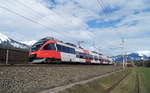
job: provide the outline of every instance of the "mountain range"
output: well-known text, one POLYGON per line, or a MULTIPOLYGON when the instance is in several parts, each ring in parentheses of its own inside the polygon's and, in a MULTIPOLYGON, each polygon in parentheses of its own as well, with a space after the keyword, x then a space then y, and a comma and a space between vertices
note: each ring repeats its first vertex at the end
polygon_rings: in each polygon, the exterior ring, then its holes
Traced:
POLYGON ((31 48, 27 45, 20 42, 14 40, 10 38, 5 35, 0 33, 0 46, 4 46, 16 48, 27 49, 31 48))
MULTIPOLYGON (((150 51, 137 51, 139 52, 131 53, 130 53, 125 56, 124 55, 125 60, 129 61, 133 61, 144 60, 150 60, 150 51)), ((123 56, 121 55, 116 55, 118 56, 114 56, 112 57, 115 62, 122 62, 123 60, 123 56)))

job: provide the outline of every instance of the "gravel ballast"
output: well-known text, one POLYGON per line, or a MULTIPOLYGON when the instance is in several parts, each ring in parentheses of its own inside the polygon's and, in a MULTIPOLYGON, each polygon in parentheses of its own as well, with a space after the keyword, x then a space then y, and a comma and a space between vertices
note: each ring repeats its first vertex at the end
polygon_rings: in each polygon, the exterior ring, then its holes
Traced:
POLYGON ((49 89, 60 86, 65 85, 83 80, 89 79, 93 77, 101 75, 105 73, 120 69, 120 67, 117 67, 108 65, 104 66, 100 65, 73 65, 61 66, 57 65, 51 66, 53 65, 47 66, 49 65, 42 66, 38 65, 36 66, 0 66, 0 93, 35 93, 40 91, 49 89))

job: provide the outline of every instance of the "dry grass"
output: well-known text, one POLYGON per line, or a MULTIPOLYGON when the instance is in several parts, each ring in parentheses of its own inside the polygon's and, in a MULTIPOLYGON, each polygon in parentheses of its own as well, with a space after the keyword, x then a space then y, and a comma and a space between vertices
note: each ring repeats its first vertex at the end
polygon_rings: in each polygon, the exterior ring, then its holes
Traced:
POLYGON ((130 72, 127 70, 124 71, 118 72, 110 75, 106 77, 101 78, 87 83, 85 84, 80 84, 73 87, 69 89, 67 89, 63 91, 59 92, 60 93, 105 93, 108 88, 109 88, 115 83, 122 78, 128 73, 130 72))

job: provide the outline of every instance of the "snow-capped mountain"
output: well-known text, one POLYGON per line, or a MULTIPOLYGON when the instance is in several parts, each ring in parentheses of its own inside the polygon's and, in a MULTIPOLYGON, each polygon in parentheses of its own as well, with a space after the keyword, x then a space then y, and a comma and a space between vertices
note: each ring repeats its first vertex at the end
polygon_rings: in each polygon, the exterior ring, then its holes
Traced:
POLYGON ((145 55, 146 56, 150 56, 150 51, 138 51, 137 53, 141 56, 145 55))
POLYGON ((21 43, 25 44, 29 46, 31 46, 38 41, 34 40, 30 40, 32 41, 25 41, 21 43))
POLYGON ((11 41, 10 40, 8 37, 0 33, 0 43, 7 42, 11 41))
POLYGON ((18 42, 8 37, 7 36, 0 33, 0 46, 4 46, 17 48, 28 49, 29 49, 29 46, 25 44, 18 42))
MULTIPOLYGON (((136 60, 150 60, 150 53, 149 55, 150 51, 138 51, 138 52, 127 54, 126 57, 128 61, 134 60, 138 61, 136 60)), ((123 58, 123 56, 121 55, 117 55, 119 56, 114 56, 112 57, 114 61, 118 62, 122 62, 123 58)))

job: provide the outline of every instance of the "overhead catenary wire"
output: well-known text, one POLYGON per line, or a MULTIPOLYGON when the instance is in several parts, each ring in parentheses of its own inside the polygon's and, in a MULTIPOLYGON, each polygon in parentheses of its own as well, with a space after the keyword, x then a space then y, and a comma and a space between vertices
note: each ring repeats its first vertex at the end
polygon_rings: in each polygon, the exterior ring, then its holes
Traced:
MULTIPOLYGON (((111 7, 107 7, 107 8, 105 6, 103 0, 95 0, 97 1, 99 6, 100 6, 100 9, 101 7, 107 19, 108 16, 109 18, 109 13, 106 12, 111 12, 113 11, 109 8, 111 7), (104 9, 106 8, 107 9, 107 10, 104 9)), ((120 42, 122 42, 122 46, 123 54, 122 53, 123 59, 123 68, 125 68, 125 60, 126 62, 125 57, 126 53, 124 53, 125 51, 125 42, 124 38, 119 38, 123 41, 120 42)), ((112 29, 110 30, 112 30, 116 32, 118 32, 112 29)))
MULTIPOLYGON (((56 15, 65 21, 67 21, 71 23, 73 22, 61 14, 51 9, 51 10, 49 10, 48 14, 50 14, 51 15, 51 13, 52 13, 56 15), (50 12, 52 12, 50 13, 50 12)), ((43 15, 40 14, 39 12, 37 12, 35 9, 31 8, 31 7, 23 3, 19 0, 12 1, 18 3, 24 6, 24 7, 31 9, 32 11, 36 12, 38 15, 40 15, 40 17, 43 17, 43 15)), ((81 23, 78 22, 80 25, 81 23)), ((56 25, 55 23, 54 25, 56 25)), ((55 22, 53 21, 53 22, 55 22)), ((87 28, 86 28, 87 29, 87 28)))
POLYGON ((102 1, 96 0, 97 2, 98 7, 103 10, 101 11, 105 13, 104 14, 106 17, 107 15, 105 12, 105 6, 100 2, 102 1))
MULTIPOLYGON (((27 8, 28 8, 35 12, 41 17, 43 17, 43 15, 42 15, 34 9, 27 5, 23 3, 19 0, 15 0, 15 2, 20 4, 27 8)), ((47 13, 51 14, 49 13, 51 12, 63 19, 66 20, 64 16, 62 16, 56 12, 51 10, 51 11, 47 13)), ((14 1, 13 0, 13 2, 14 2, 14 1)))
MULTIPOLYGON (((109 13, 106 12, 106 9, 107 9, 107 11, 110 11, 110 12, 113 11, 109 7, 106 8, 105 3, 103 2, 103 0, 96 0, 97 1, 97 4, 102 9, 102 11, 104 14, 106 18, 108 20, 107 18, 111 17, 110 16, 109 13)), ((111 29, 112 30, 116 32, 115 30, 111 29)), ((106 1, 105 1, 106 2, 106 1)))
POLYGON ((27 8, 28 8, 34 12, 38 14, 39 17, 44 17, 42 15, 32 8, 27 5, 23 3, 18 0, 16 0, 12 2, 15 2, 27 8))
MULTIPOLYGON (((97 5, 101 10, 106 18, 105 17, 106 20, 103 20, 106 21, 107 20, 108 21, 109 21, 108 18, 110 17, 106 11, 105 12, 106 8, 105 10, 106 7, 102 1, 100 0, 96 0, 97 4, 97 5)), ((112 30, 114 33, 114 31, 111 27, 110 30, 112 30)), ((115 30, 115 32, 116 32, 116 31, 115 30)))
MULTIPOLYGON (((109 8, 111 7, 106 7, 106 6, 103 0, 96 0, 97 2, 98 7, 102 9, 103 14, 104 12, 104 16, 105 16, 107 21, 109 21, 108 17, 109 19, 111 17, 110 13, 106 13, 109 11, 110 12, 111 12, 113 11, 109 8), (107 8, 107 12, 106 11, 107 8), (106 9, 105 10, 105 8, 106 8, 106 9)), ((111 28, 109 29, 112 30, 114 33, 115 31, 115 33, 118 37, 119 32, 118 31, 111 28)), ((120 40, 122 37, 119 37, 120 40)))
MULTIPOLYGON (((109 19, 107 19, 107 18, 110 18, 111 16, 110 14, 113 11, 110 9, 110 7, 106 7, 106 3, 107 1, 105 1, 105 4, 103 0, 97 0, 99 6, 103 9, 103 12, 105 14, 107 21, 109 21, 109 19), (108 13, 107 13, 108 12, 108 13), (110 13, 109 12, 110 12, 110 13)), ((119 32, 117 30, 114 30, 111 28, 112 31, 117 32, 117 35, 119 32)), ((122 37, 119 37, 119 39, 122 39, 122 37)), ((108 6, 111 6, 107 3, 108 6)))
MULTIPOLYGON (((32 17, 29 18, 15 11, 3 6, 1 8, 5 9, 5 10, 10 12, 25 19, 32 22, 33 23, 39 24, 40 25, 46 29, 48 30, 52 30, 54 31, 56 30, 52 28, 47 26, 44 24, 37 21, 35 21, 37 18, 40 19, 39 17, 43 18, 43 15, 42 15, 38 12, 32 8, 18 0, 14 1, 11 2, 10 0, 10 4, 14 5, 15 4, 19 4, 23 6, 24 8, 25 6, 25 8, 21 9, 18 10, 26 11, 24 9, 26 8, 27 9, 27 8, 30 9, 31 12, 32 10, 34 15, 35 13, 38 15, 35 15, 31 18, 32 17), (36 16, 36 19, 35 18, 36 16)), ((47 21, 51 19, 47 18, 47 20, 44 20, 52 23, 53 26, 53 27, 58 28, 56 26, 58 25, 51 22, 53 21, 51 20, 52 21, 47 21)), ((54 32, 51 31, 51 33, 52 37, 54 34, 52 34, 54 32)), ((58 16, 60 15, 55 14, 58 16)), ((3 5, 5 5, 4 3, 3 5)), ((50 13, 49 11, 48 13, 50 13)))
MULTIPOLYGON (((51 13, 52 13, 56 15, 65 21, 68 21, 69 23, 72 23, 73 22, 64 16, 62 14, 58 13, 58 12, 51 10, 47 13, 51 15, 51 13), (52 12, 50 13, 50 12, 52 12)), ((40 15, 41 18, 43 15, 42 15, 34 9, 18 0, 12 2, 15 2, 35 12, 39 15, 40 15)), ((88 27, 85 27, 85 28, 87 31, 91 31, 88 29, 88 27)), ((79 21, 78 24, 83 25, 79 21)), ((54 20, 53 23, 56 26, 58 25, 54 23, 54 20)), ((45 21, 48 21, 49 19, 45 21)))
MULTIPOLYGON (((36 18, 40 19, 45 17, 40 13, 34 9, 25 4, 18 0, 14 0, 16 1, 12 1, 12 3, 16 3, 21 5, 25 8, 28 9, 26 8, 30 9, 31 12, 32 10, 34 15, 35 13, 37 14, 33 16, 36 16, 36 18)), ((56 26, 58 25, 56 24, 55 24, 54 20, 52 26, 53 24, 53 27, 58 28, 56 26)), ((45 21, 49 22, 48 20, 51 20, 50 22, 51 22, 52 23, 52 19, 48 18, 47 17, 47 21, 46 19, 45 21)), ((22 11, 25 11, 23 8, 22 11)), ((48 11, 48 13, 49 13, 49 12, 48 11)))
POLYGON ((0 8, 5 10, 11 13, 21 17, 24 19, 36 24, 37 24, 43 27, 48 30, 50 30, 50 29, 54 31, 54 29, 46 26, 34 20, 24 16, 24 15, 18 13, 10 9, 9 9, 6 7, 0 5, 0 8))

